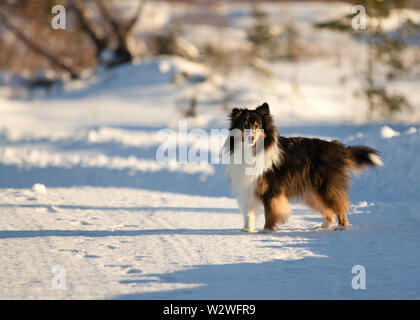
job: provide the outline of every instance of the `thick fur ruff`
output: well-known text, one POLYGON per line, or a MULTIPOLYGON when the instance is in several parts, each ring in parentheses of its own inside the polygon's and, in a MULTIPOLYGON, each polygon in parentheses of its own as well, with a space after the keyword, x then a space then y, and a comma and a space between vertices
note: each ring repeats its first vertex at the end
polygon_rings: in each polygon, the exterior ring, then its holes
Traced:
POLYGON ((255 218, 258 207, 262 204, 264 208, 265 222, 263 231, 268 232, 273 231, 277 225, 285 223, 290 213, 289 199, 299 198, 314 210, 322 214, 324 221, 321 227, 330 228, 335 222, 335 215, 338 220, 338 229, 343 229, 349 224, 347 217, 350 171, 357 172, 366 167, 382 166, 382 162, 378 152, 370 147, 362 146, 345 146, 337 141, 328 141, 299 137, 287 138, 279 135, 271 117, 268 104, 265 103, 254 110, 233 108, 230 118, 231 124, 230 128, 231 132, 242 132, 242 140, 244 140, 244 131, 261 129, 265 131, 262 137, 264 144, 260 151, 256 150, 256 160, 260 156, 264 157, 262 169, 254 174, 247 174, 247 169, 254 164, 244 163, 234 164, 232 156, 238 148, 243 148, 243 144, 233 140, 233 136, 227 140, 225 147, 230 153, 231 157, 227 170, 228 179, 237 198, 241 210, 244 214, 244 231, 255 232, 255 218))

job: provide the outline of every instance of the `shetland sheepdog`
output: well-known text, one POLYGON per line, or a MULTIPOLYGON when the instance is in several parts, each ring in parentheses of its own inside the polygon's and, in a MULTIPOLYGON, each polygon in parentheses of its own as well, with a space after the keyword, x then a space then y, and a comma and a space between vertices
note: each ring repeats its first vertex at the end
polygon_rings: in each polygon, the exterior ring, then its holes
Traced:
POLYGON ((264 210, 265 220, 264 229, 259 232, 273 232, 278 224, 284 224, 291 212, 288 200, 299 198, 313 210, 320 212, 323 217, 323 224, 319 227, 328 229, 335 225, 335 215, 338 220, 338 225, 334 230, 344 230, 349 223, 346 214, 349 207, 348 201, 350 172, 357 172, 362 168, 379 166, 383 164, 379 155, 378 151, 366 146, 346 146, 337 141, 327 141, 314 138, 292 137, 288 138, 280 136, 275 126, 267 102, 253 110, 249 110, 245 108, 234 108, 230 115, 230 137, 226 141, 224 148, 229 158, 227 169, 227 174, 232 190, 237 197, 239 206, 244 215, 244 227, 241 231, 250 232, 255 232, 255 224, 257 208, 262 204, 264 210), (244 152, 249 146, 252 161, 234 161, 234 155, 244 156, 244 152), (259 159, 259 169, 251 171, 255 167, 259 159))

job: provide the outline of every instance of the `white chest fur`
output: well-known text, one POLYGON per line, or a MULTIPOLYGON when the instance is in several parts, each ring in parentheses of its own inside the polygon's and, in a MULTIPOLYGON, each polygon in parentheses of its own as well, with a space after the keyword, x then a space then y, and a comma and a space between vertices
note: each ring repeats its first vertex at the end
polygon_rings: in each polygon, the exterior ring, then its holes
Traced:
POLYGON ((227 175, 230 182, 233 193, 237 196, 239 204, 241 211, 245 211, 251 206, 256 204, 257 200, 255 194, 258 179, 260 175, 252 174, 247 174, 247 169, 250 169, 250 166, 245 164, 229 164, 227 170, 227 175))
POLYGON ((244 214, 244 230, 252 232, 255 231, 255 220, 256 212, 260 203, 258 198, 256 196, 256 191, 258 180, 263 173, 271 169, 274 164, 280 164, 282 157, 281 151, 276 141, 271 148, 269 148, 257 155, 254 162, 250 164, 245 163, 235 164, 232 156, 227 167, 227 174, 233 193, 236 195, 241 212, 244 214), (258 164, 260 164, 260 168, 258 168, 258 164), (249 172, 255 172, 252 174, 249 172), (258 157, 263 157, 262 159, 258 157))

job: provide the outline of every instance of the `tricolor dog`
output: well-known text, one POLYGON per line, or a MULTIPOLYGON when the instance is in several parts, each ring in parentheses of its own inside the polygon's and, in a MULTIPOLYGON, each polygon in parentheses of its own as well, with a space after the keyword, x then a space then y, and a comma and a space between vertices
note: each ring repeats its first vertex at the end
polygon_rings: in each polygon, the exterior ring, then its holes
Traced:
POLYGON ((224 147, 227 152, 229 159, 227 170, 228 179, 234 193, 237 197, 240 209, 244 215, 244 232, 254 232, 257 208, 262 204, 264 208, 265 220, 263 232, 272 232, 277 225, 285 223, 291 211, 289 204, 290 199, 302 199, 310 208, 321 213, 323 217, 322 228, 331 228, 335 223, 335 215, 338 220, 338 226, 334 229, 343 230, 349 223, 347 218, 350 171, 356 172, 365 167, 381 166, 382 162, 378 151, 366 146, 346 146, 338 141, 329 141, 313 138, 294 137, 290 138, 280 136, 275 126, 267 102, 253 110, 242 108, 234 108, 230 115, 230 138, 227 139, 224 147), (240 159, 249 149, 252 161, 233 161, 238 154, 240 159))

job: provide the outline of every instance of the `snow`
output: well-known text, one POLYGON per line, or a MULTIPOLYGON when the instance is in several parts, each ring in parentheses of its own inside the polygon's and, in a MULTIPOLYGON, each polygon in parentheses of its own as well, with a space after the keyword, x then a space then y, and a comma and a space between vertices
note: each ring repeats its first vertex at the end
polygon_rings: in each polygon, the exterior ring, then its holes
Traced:
POLYGON ((400 134, 400 132, 394 130, 388 126, 383 126, 381 130, 381 136, 384 138, 390 138, 401 135, 400 134))
POLYGON ((414 134, 418 132, 417 128, 415 127, 409 127, 411 128, 407 129, 406 133, 409 134, 414 134))
POLYGON ((150 191, 138 189, 79 187, 75 188, 50 188, 47 195, 39 195, 35 198, 24 189, 3 189, 1 193, 3 200, 1 214, 0 248, 3 259, 0 268, 2 272, 2 297, 15 298, 83 298, 164 299, 216 298, 227 299, 338 298, 416 298, 418 286, 418 211, 408 204, 399 205, 355 203, 350 210, 351 227, 348 231, 340 232, 313 230, 322 221, 318 215, 297 204, 291 206, 294 212, 288 224, 275 234, 243 234, 239 230, 242 220, 233 199, 221 197, 216 198, 150 191), (361 264, 367 269, 367 290, 354 291, 351 286, 352 266, 361 264), (51 289, 51 268, 57 265, 65 266, 67 290, 51 289))
MULTIPOLYGON (((420 160, 419 147, 420 100, 418 79, 400 81, 413 102, 413 110, 401 114, 394 123, 369 123, 365 121, 366 108, 352 92, 359 82, 352 72, 359 67, 360 44, 352 43, 343 49, 341 66, 332 58, 304 60, 296 64, 281 62, 272 65, 273 79, 260 79, 246 68, 235 74, 219 77, 212 75, 206 66, 172 57, 156 57, 105 72, 100 70, 85 79, 66 83, 60 96, 11 99, 6 91, 0 91, 0 251, 0 299, 419 299, 420 160), (156 154, 162 142, 159 138, 162 129, 172 129, 177 143, 190 149, 201 145, 206 152, 216 152, 221 144, 209 145, 190 131, 198 127, 206 133, 226 128, 228 111, 219 105, 230 94, 229 106, 255 106, 267 100, 280 133, 287 136, 321 137, 328 140, 337 139, 349 145, 365 144, 379 150, 384 166, 352 177, 349 215, 350 227, 345 231, 326 231, 314 228, 322 223, 322 216, 297 202, 291 204, 293 212, 289 221, 272 234, 246 234, 239 231, 242 227, 242 216, 227 182, 223 165, 203 163, 156 162, 156 154), (186 119, 177 101, 190 98, 195 92, 198 96, 198 119, 186 119), (352 267, 362 265, 366 271, 366 290, 352 289, 352 267), (175 85, 173 78, 183 72, 205 81, 199 84, 185 81, 175 85), (52 285, 58 276, 57 270, 65 270, 65 290, 52 285), (189 128, 187 134, 180 129, 180 121, 189 128), (348 77, 346 82, 338 82, 343 75, 348 77)), ((292 3, 286 3, 287 11, 281 11, 274 5, 267 5, 273 15, 293 15, 305 29, 315 19, 345 12, 349 5, 316 3, 294 8, 292 3)), ((219 10, 228 10, 234 26, 248 25, 250 21, 246 10, 238 6, 223 5, 219 10)), ((350 41, 331 33, 320 32, 315 35, 318 45, 350 41)), ((242 32, 231 33, 230 45, 243 42, 242 32)), ((154 23, 164 24, 167 12, 163 10, 154 23)), ((257 229, 263 228, 264 218, 260 212, 256 222, 257 229)))
POLYGON ((40 193, 46 193, 46 189, 45 185, 37 183, 33 185, 32 190, 33 192, 40 193))

